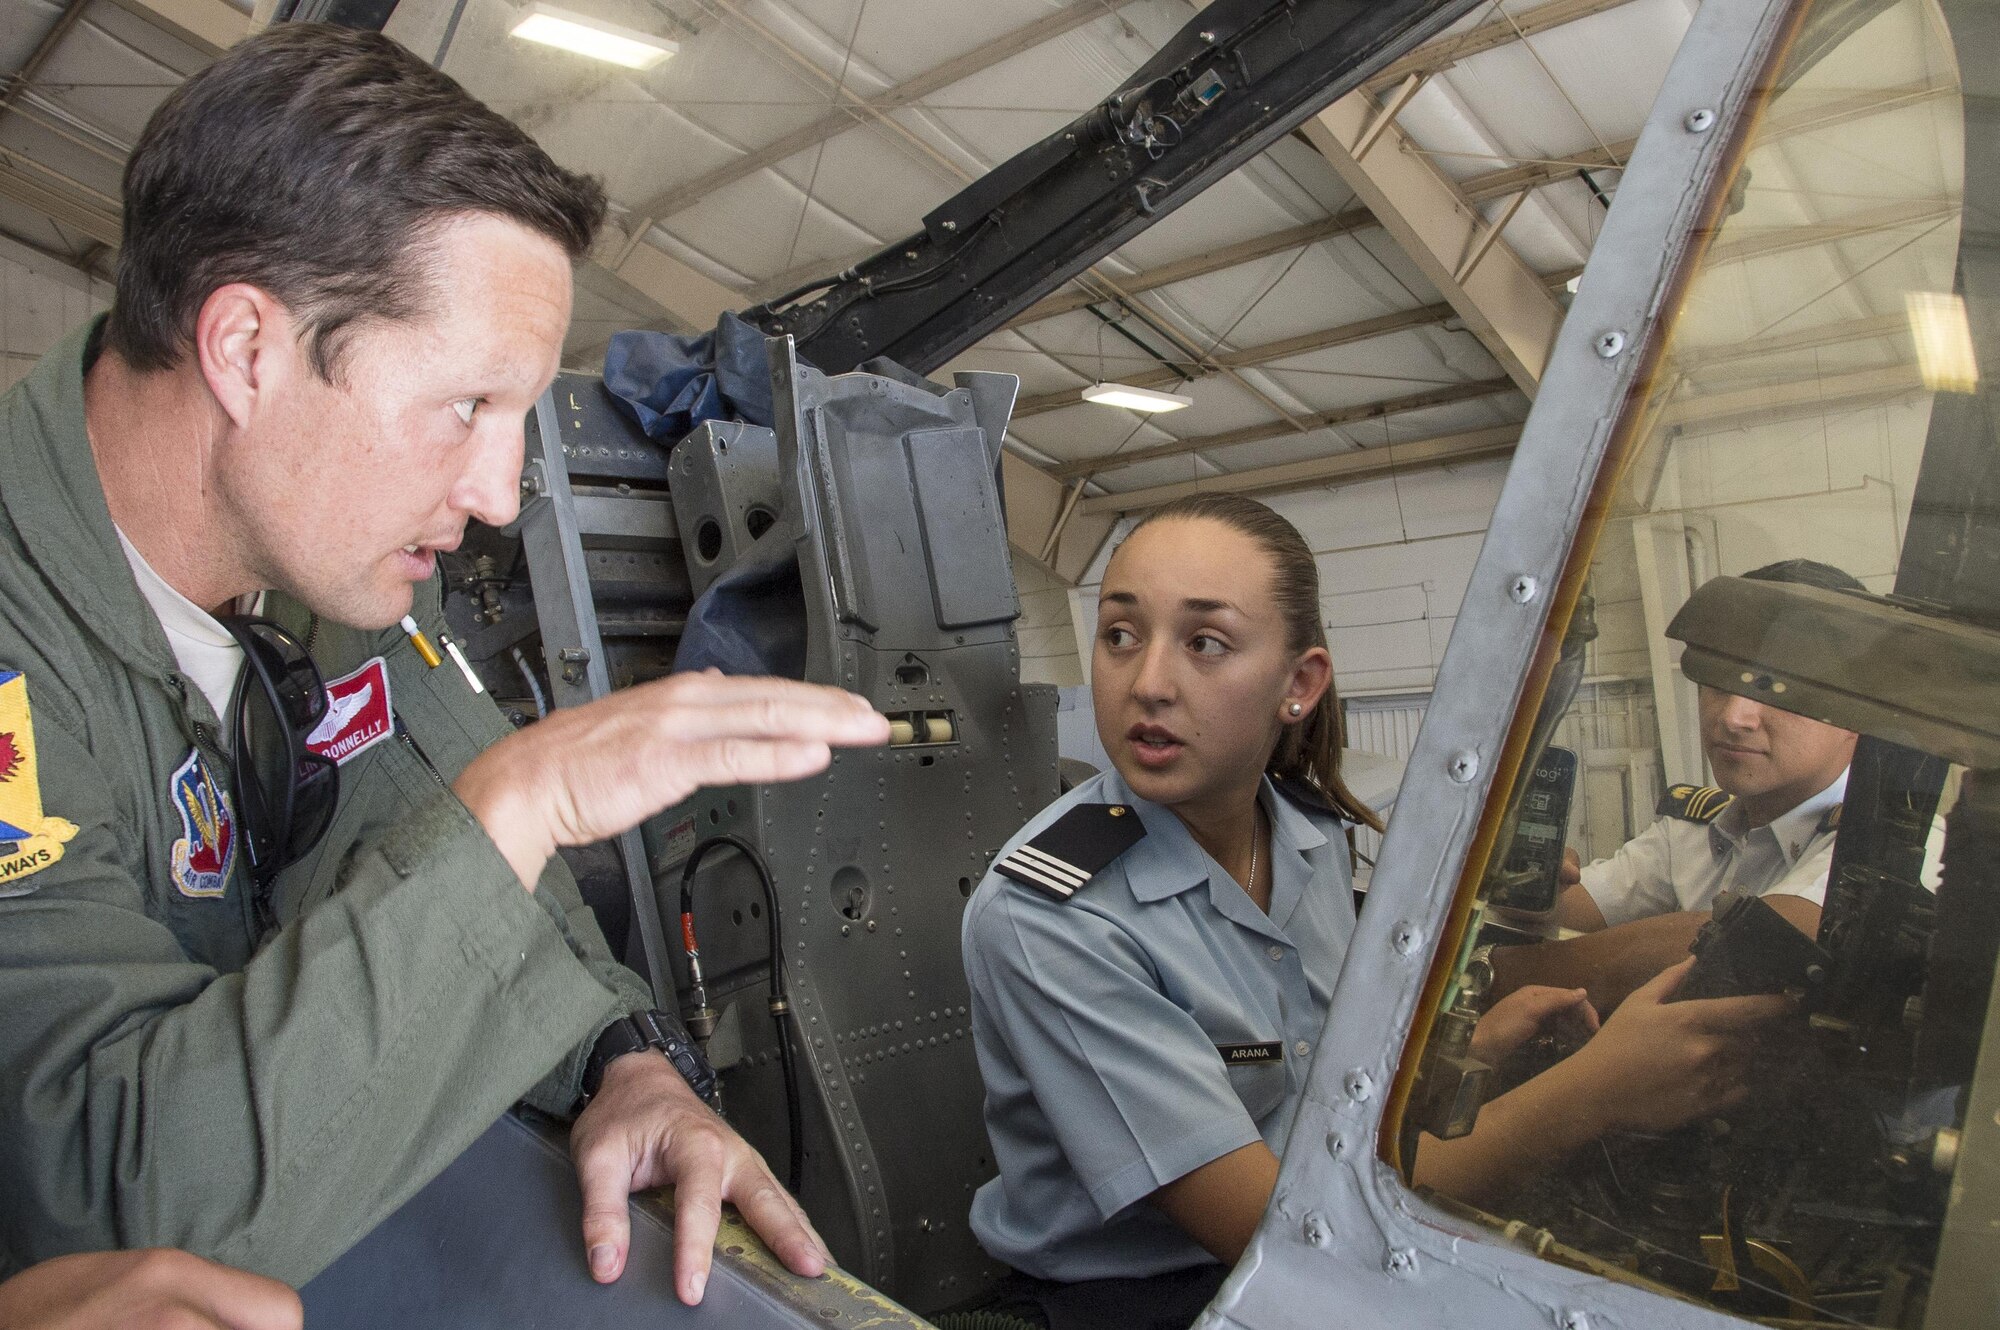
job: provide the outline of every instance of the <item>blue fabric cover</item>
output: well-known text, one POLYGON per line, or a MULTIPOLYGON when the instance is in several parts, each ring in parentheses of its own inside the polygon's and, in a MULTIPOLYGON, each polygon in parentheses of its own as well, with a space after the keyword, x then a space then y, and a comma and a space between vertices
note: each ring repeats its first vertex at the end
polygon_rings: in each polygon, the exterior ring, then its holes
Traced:
POLYGON ((704 591, 691 607, 673 666, 675 673, 714 668, 727 675, 771 675, 799 680, 804 674, 807 626, 798 562, 787 524, 780 521, 704 591))
POLYGON ((606 351, 603 377, 606 388, 631 414, 649 437, 671 445, 705 420, 728 419, 768 427, 774 422, 769 363, 763 332, 729 312, 723 312, 714 331, 694 338, 637 329, 615 334, 606 351))
MULTIPOLYGON (((640 330, 620 332, 611 339, 605 358, 604 384, 649 436, 670 447, 706 420, 727 419, 769 428, 775 423, 769 360, 763 332, 726 311, 712 333, 693 338, 640 330)), ((676 673, 714 668, 725 674, 803 677, 807 617, 788 523, 780 522, 705 590, 691 608, 673 667, 676 673)))

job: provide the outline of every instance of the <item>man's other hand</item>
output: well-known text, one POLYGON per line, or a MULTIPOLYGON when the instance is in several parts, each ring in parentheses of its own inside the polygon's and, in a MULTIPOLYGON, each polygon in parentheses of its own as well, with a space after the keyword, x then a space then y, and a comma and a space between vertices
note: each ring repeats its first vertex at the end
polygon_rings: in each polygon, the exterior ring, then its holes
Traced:
POLYGON ((1695 961, 1692 956, 1653 978, 1623 1002, 1593 1038, 1571 1060, 1581 1073, 1587 1065, 1590 1103, 1578 1107, 1598 1117, 1601 1127, 1661 1133, 1735 1107, 1747 1097, 1756 1072, 1760 1040, 1798 1010, 1796 1001, 1782 994, 1671 1001, 1695 961))
POLYGON ((56 1258, 34 1266, 0 1284, 0 1328, 14 1330, 300 1330, 304 1318, 299 1296, 284 1284, 167 1248, 81 1254, 56 1258))
POLYGON ((707 671, 646 682, 582 706, 563 709, 488 747, 460 775, 452 787, 531 891, 554 848, 593 843, 619 834, 704 787, 799 780, 828 766, 832 747, 883 744, 889 737, 888 721, 861 698, 843 690, 779 679, 730 677, 707 671))
POLYGON ((1478 1021, 1470 1045, 1470 1056, 1495 1068, 1528 1041, 1545 1032, 1573 1045, 1588 1039, 1600 1026, 1598 1015, 1583 988, 1568 989, 1528 984, 1495 1003, 1478 1021))
POLYGON ((1565 888, 1579 884, 1581 880, 1581 866, 1580 857, 1575 848, 1565 847, 1558 873, 1558 884, 1565 888))
POLYGON ((771 1173, 758 1153, 697 1097, 665 1058, 648 1051, 621 1056, 606 1067, 600 1090, 573 1125, 570 1143, 582 1193, 584 1243, 593 1277, 608 1284, 624 1270, 630 1243, 629 1193, 668 1184, 675 1188, 675 1288, 684 1304, 699 1304, 705 1288, 724 1201, 730 1202, 788 1268, 801 1276, 818 1277, 830 1262, 830 1254, 802 1210, 771 1173))

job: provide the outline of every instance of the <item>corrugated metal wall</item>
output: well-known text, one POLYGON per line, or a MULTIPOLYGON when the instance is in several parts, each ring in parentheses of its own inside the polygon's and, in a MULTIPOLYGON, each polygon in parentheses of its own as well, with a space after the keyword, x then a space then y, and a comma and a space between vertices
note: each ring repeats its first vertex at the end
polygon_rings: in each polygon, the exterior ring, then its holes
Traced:
POLYGON ((28 249, 0 238, 0 392, 11 386, 30 371, 37 360, 68 331, 107 306, 111 292, 109 285, 86 277, 28 249))

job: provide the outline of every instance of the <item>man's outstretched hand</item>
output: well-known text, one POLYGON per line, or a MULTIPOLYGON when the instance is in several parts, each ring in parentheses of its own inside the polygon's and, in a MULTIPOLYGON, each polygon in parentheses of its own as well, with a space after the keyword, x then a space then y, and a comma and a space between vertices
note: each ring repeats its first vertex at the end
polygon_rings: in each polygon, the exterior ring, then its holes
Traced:
POLYGON ((801 1209, 771 1173, 759 1154, 696 1096, 665 1057, 644 1050, 620 1058, 607 1065, 599 1092, 577 1119, 571 1132, 571 1151, 582 1191, 584 1244, 593 1277, 602 1283, 616 1280, 624 1269, 631 1240, 627 1197, 634 1191, 670 1184, 675 1188, 675 1288, 682 1302, 693 1306, 703 1297, 724 1201, 735 1204, 748 1224, 795 1274, 815 1278, 831 1263, 828 1251, 801 1209))
POLYGON ((464 769, 452 787, 531 892, 550 855, 559 847, 588 844, 614 837, 704 787, 792 781, 817 773, 830 764, 832 747, 886 744, 889 723, 862 698, 839 689, 771 678, 729 677, 708 670, 646 682, 581 706, 562 709, 487 748, 464 769))

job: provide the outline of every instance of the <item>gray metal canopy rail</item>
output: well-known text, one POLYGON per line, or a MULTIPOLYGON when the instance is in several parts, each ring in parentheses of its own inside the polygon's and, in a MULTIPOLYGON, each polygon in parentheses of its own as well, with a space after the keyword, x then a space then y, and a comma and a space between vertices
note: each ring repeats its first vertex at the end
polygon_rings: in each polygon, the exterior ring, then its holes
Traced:
POLYGON ((746 311, 744 317, 772 334, 792 334, 801 357, 830 373, 845 372, 881 355, 924 374, 940 366, 1246 162, 1369 76, 1471 10, 1477 0, 1219 0, 1202 11, 1129 80, 1074 122, 983 176, 924 218, 924 230, 853 267, 746 311))

